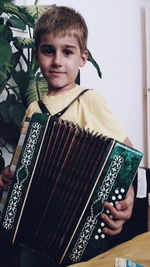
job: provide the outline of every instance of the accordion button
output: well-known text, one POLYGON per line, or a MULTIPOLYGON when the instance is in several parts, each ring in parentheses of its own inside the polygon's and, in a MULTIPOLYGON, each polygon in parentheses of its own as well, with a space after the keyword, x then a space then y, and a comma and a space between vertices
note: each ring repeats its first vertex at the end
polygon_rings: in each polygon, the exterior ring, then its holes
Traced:
POLYGON ((122 195, 118 195, 118 199, 122 199, 122 195))
POLYGON ((98 240, 99 238, 99 236, 97 235, 95 235, 95 239, 98 240))
POLYGON ((120 192, 123 193, 125 192, 125 189, 123 188, 121 188, 120 192))
POLYGON ((101 222, 101 226, 104 227, 105 225, 105 223, 103 222, 101 222))
POLYGON ((101 238, 104 239, 105 238, 105 234, 101 234, 101 238))
POLYGON ((100 232, 101 234, 101 229, 100 228, 97 230, 99 234, 100 232))

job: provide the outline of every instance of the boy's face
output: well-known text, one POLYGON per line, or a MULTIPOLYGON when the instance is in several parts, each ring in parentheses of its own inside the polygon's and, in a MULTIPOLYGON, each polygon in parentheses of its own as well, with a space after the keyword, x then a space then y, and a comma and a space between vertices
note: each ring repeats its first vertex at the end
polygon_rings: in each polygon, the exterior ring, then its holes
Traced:
POLYGON ((73 35, 71 36, 65 35, 67 36, 55 35, 51 34, 45 34, 41 36, 39 47, 36 53, 37 62, 45 79, 47 80, 49 88, 49 94, 56 94, 59 90, 59 93, 63 91, 68 90, 74 87, 76 77, 78 73, 79 67, 83 67, 86 62, 88 53, 85 51, 81 53, 78 41, 73 35))

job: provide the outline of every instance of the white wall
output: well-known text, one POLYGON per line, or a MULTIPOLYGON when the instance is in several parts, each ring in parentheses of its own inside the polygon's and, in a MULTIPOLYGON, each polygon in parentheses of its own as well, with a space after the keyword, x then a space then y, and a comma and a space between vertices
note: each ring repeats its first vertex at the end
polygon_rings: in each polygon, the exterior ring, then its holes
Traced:
MULTIPOLYGON (((89 30, 89 38, 88 47, 89 49, 100 66, 103 74, 102 80, 99 79, 96 72, 93 68, 90 63, 81 71, 81 84, 89 88, 94 88, 100 91, 105 97, 111 108, 118 116, 127 134, 135 147, 144 153, 144 157, 141 165, 147 166, 146 126, 146 97, 144 91, 146 88, 146 60, 145 37, 145 13, 146 7, 150 4, 150 0, 81 0, 39 0, 39 5, 47 4, 66 5, 76 8, 84 17, 87 23, 89 30)), ((34 3, 34 0, 24 0, 25 4, 30 5, 34 3)), ((23 0, 16 0, 16 4, 22 4, 23 0)))

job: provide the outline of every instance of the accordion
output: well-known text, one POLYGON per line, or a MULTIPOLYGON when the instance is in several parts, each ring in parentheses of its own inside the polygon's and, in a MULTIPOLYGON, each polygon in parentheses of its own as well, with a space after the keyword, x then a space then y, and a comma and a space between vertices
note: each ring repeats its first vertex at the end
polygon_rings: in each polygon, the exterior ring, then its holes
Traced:
MULTIPOLYGON (((109 211, 102 205, 106 201, 111 202, 113 205, 124 198, 135 176, 142 157, 142 153, 110 138, 96 134, 78 126, 70 122, 55 118, 46 114, 41 114, 35 113, 30 120, 26 135, 21 134, 19 144, 22 143, 22 147, 16 168, 14 170, 14 179, 8 194, 0 223, 0 236, 6 239, 13 244, 19 244, 28 248, 39 254, 52 258, 56 264, 64 266, 82 261, 87 260, 101 253, 108 242, 107 237, 102 230, 105 224, 100 217, 101 212, 108 214, 110 217, 109 211)), ((12 163, 12 168, 16 165, 12 163)))

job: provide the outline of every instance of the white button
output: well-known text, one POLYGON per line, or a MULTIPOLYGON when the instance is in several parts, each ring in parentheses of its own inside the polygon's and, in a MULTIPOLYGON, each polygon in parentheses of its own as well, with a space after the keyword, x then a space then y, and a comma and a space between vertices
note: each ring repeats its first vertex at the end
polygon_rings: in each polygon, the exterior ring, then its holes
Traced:
POLYGON ((101 233, 101 229, 99 227, 98 232, 99 233, 101 233))
POLYGON ((103 223, 102 221, 101 226, 104 227, 105 225, 104 221, 103 223))
POLYGON ((125 189, 121 188, 120 192, 123 193, 125 192, 125 189))
POLYGON ((99 238, 99 236, 97 235, 95 235, 95 239, 98 240, 99 238))
POLYGON ((116 200, 116 197, 114 196, 112 196, 112 200, 116 200))
POLYGON ((122 199, 122 196, 120 195, 118 195, 118 199, 122 199))
POLYGON ((105 239, 103 238, 105 238, 105 234, 101 234, 101 238, 105 239))
POLYGON ((119 190, 117 188, 115 191, 115 194, 119 194, 119 190))

